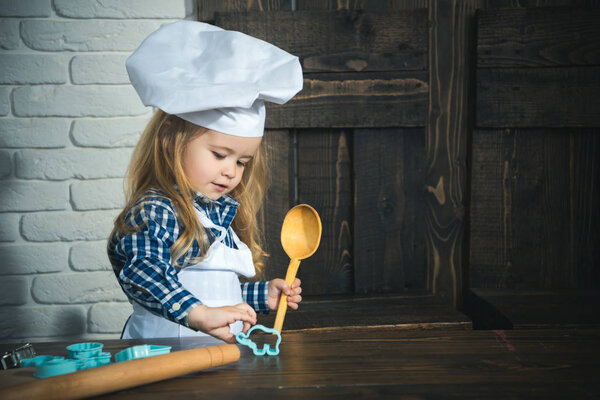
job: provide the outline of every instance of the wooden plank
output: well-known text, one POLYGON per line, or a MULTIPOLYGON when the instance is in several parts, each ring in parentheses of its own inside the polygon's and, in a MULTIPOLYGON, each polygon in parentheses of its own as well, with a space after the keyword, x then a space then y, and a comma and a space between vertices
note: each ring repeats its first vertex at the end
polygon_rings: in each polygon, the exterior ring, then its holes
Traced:
POLYGON ((493 10, 479 10, 477 17, 477 64, 478 68, 511 67, 568 66, 600 65, 600 9, 565 7, 546 7, 544 8, 524 8, 493 10))
POLYGON ((424 133, 423 129, 379 129, 375 130, 355 130, 354 135, 354 207, 354 227, 355 293, 375 293, 402 292, 406 289, 425 289, 425 256, 423 239, 424 235, 423 197, 424 133))
POLYGON ((377 10, 404 9, 427 8, 429 0, 342 0, 298 0, 298 10, 314 10, 318 9, 327 10, 377 10))
POLYGON ((305 128, 331 127, 335 128, 350 127, 354 128, 367 127, 425 127, 428 87, 427 72, 390 72, 389 73, 319 74, 305 76, 303 90, 284 106, 267 103, 267 111, 266 128, 284 128, 288 127, 305 128))
POLYGON ((525 8, 548 7, 597 7, 600 3, 598 0, 578 0, 574 2, 573 0, 485 0, 482 8, 488 9, 499 8, 525 8))
POLYGON ((266 193, 263 207, 259 215, 259 220, 265 236, 265 250, 271 255, 266 261, 264 275, 255 278, 259 279, 268 280, 275 278, 284 278, 290 258, 284 252, 280 242, 281 227, 285 215, 293 202, 289 192, 293 190, 294 182, 290 180, 289 171, 294 168, 293 161, 293 151, 290 131, 284 130, 266 130, 264 138, 268 161, 269 187, 266 193))
POLYGON ((309 295, 347 293, 353 292, 352 218, 352 189, 350 145, 350 139, 347 131, 329 130, 300 130, 298 134, 298 191, 299 203, 307 203, 314 207, 320 215, 323 228, 320 246, 316 253, 300 264, 299 277, 302 278, 304 294, 309 295))
MULTIPOLYGON (((586 169, 590 174, 594 168, 593 157, 587 161, 580 160, 577 170, 573 170, 572 164, 581 156, 573 153, 571 141, 585 143, 577 132, 534 129, 524 130, 477 130, 473 138, 472 202, 470 235, 472 239, 471 254, 471 286, 477 288, 549 289, 578 288, 575 276, 579 267, 572 264, 572 257, 578 257, 574 252, 593 256, 595 245, 586 237, 578 236, 576 249, 572 248, 574 223, 579 236, 591 232, 593 201, 589 196, 595 191, 589 177, 574 178, 578 184, 573 184, 571 180, 574 173, 586 169), (573 198, 579 199, 577 206, 572 205, 573 198)), ((586 274, 593 273, 589 265, 595 261, 591 257, 582 268, 586 274)))
MULTIPOLYGON (((329 297, 311 297, 302 302, 298 310, 287 313, 283 328, 285 332, 301 330, 319 331, 325 329, 347 329, 351 327, 369 327, 384 326, 408 329, 471 329, 471 322, 467 317, 433 295, 423 292, 411 292, 404 295, 385 295, 329 297)), ((266 316, 259 316, 260 322, 266 326, 273 326, 275 315, 266 316)))
POLYGON ((241 31, 273 44, 301 58, 304 73, 319 72, 354 72, 414 70, 427 70, 427 10, 404 10, 405 11, 371 12, 335 12, 309 11, 254 13, 217 13, 215 24, 225 29, 241 31))
POLYGON ((478 69, 477 74, 477 94, 476 127, 593 127, 600 126, 600 67, 565 67, 563 68, 526 69, 478 69))
MULTIPOLYGON (((275 357, 255 357, 249 349, 242 347, 240 360, 230 365, 113 393, 104 398, 117 399, 141 398, 150 400, 167 398, 218 399, 248 398, 285 399, 296 398, 319 399, 361 398, 366 399, 543 399, 597 399, 600 391, 598 356, 600 352, 599 329, 538 329, 503 331, 479 330, 411 330, 378 328, 374 329, 352 329, 315 332, 284 332, 279 355, 275 357)), ((168 345, 175 351, 207 345, 198 338, 148 339, 141 343, 168 345)), ((66 355, 65 347, 69 342, 33 343, 40 354, 66 355)), ((141 341, 103 340, 105 350, 114 353, 141 341)), ((0 349, 4 351, 14 347, 1 344, 0 349)))
POLYGON ((470 77, 472 73, 470 58, 471 45, 474 41, 472 27, 475 10, 480 2, 463 0, 454 2, 432 0, 429 7, 430 33, 429 57, 430 61, 430 85, 428 119, 425 144, 425 187, 428 192, 425 197, 425 232, 427 263, 427 279, 430 290, 456 306, 461 307, 466 270, 463 265, 468 263, 468 255, 464 232, 468 185, 466 164, 468 139, 470 134, 470 116, 474 100, 471 95, 470 77))
POLYGON ((600 128, 576 131, 571 134, 570 143, 570 149, 571 181, 569 190, 570 196, 570 211, 572 224, 571 231, 572 246, 570 268, 570 278, 571 286, 581 289, 600 289, 600 232, 600 128))
POLYGON ((470 214, 470 286, 478 288, 483 287, 506 287, 514 283, 512 250, 514 246, 513 209, 513 195, 516 178, 515 152, 518 147, 513 142, 516 136, 510 130, 476 130, 473 135, 472 152, 470 214))
MULTIPOLYGON (((576 290, 523 290, 501 289, 472 289, 473 294, 493 307, 497 313, 510 322, 510 329, 520 329, 577 326, 583 327, 600 326, 600 293, 596 290, 592 291, 576 290)), ((498 329, 502 327, 492 325, 484 326, 478 326, 479 320, 474 316, 474 326, 485 329, 498 329)))
POLYGON ((258 11, 262 12, 276 10, 292 10, 292 0, 202 0, 197 2, 197 20, 207 22, 214 23, 215 17, 215 13, 220 12, 220 13, 225 12, 258 11))

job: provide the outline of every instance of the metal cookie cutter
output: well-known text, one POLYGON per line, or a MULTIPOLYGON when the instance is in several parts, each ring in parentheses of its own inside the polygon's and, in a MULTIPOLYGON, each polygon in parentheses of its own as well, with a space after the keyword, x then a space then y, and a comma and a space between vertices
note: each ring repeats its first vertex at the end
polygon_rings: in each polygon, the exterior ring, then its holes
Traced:
POLYGON ((0 363, 2 369, 7 369, 16 368, 21 366, 21 360, 32 358, 36 356, 35 350, 31 344, 28 343, 14 350, 5 353, 2 357, 0 363))
POLYGON ((271 356, 279 355, 279 347, 281 340, 281 336, 278 330, 272 328, 268 328, 262 325, 254 325, 245 335, 242 331, 236 335, 237 342, 248 347, 253 350, 254 355, 261 356, 267 354, 271 356), (277 341, 274 349, 271 349, 269 344, 267 343, 264 344, 262 349, 259 350, 257 344, 252 341, 249 337, 251 332, 256 329, 260 330, 266 333, 272 333, 277 335, 277 341))

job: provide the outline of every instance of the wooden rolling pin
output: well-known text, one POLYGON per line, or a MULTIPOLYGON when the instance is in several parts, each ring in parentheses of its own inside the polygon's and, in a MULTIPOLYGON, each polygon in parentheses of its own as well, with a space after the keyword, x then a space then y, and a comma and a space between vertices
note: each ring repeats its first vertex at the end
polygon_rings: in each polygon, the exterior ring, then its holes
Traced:
POLYGON ((95 396, 196 372, 201 370, 223 365, 239 360, 240 354, 238 347, 232 344, 228 344, 181 351, 145 358, 122 362, 62 375, 41 379, 33 382, 21 384, 0 390, 0 399, 6 400, 17 399, 80 399, 95 396))

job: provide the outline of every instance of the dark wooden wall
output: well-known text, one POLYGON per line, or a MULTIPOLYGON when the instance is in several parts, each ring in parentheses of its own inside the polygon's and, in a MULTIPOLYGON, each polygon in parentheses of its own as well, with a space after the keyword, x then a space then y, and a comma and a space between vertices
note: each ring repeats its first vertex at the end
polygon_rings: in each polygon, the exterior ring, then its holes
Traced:
POLYGON ((304 202, 313 205, 321 215, 324 229, 321 248, 299 267, 305 292, 313 295, 429 292, 482 322, 478 326, 514 326, 524 319, 541 322, 599 322, 600 264, 600 157, 600 46, 599 1, 534 0, 392 1, 199 1, 199 19, 265 39, 300 57, 305 75, 305 88, 288 106, 268 106, 266 141, 270 148, 272 183, 262 215, 271 256, 264 278, 283 276, 289 260, 279 245, 280 224, 288 207, 304 202), (550 302, 563 310, 548 320, 538 314, 539 308, 550 302), (576 307, 579 318, 567 317, 576 307))
POLYGON ((600 9, 596 7, 549 7, 479 10, 477 15, 475 127, 472 140, 470 252, 470 286, 479 297, 491 303, 515 325, 529 325, 540 314, 553 323, 587 321, 598 322, 599 302, 590 292, 600 289, 600 96, 600 9))
POLYGON ((267 13, 215 13, 213 22, 222 27, 247 32, 281 47, 301 58, 304 72, 304 90, 287 106, 268 105, 266 139, 274 155, 272 191, 267 198, 264 214, 270 257, 266 277, 283 276, 288 263, 279 243, 279 232, 284 212, 296 203, 308 203, 317 209, 322 219, 324 230, 320 248, 316 254, 301 264, 300 275, 306 293, 314 295, 386 293, 398 293, 410 289, 426 291, 426 281, 422 198, 423 190, 424 134, 427 115, 428 76, 427 69, 428 50, 427 9, 394 12, 332 11, 308 6, 293 12, 275 10, 267 13), (274 128, 294 127, 286 130, 274 128))

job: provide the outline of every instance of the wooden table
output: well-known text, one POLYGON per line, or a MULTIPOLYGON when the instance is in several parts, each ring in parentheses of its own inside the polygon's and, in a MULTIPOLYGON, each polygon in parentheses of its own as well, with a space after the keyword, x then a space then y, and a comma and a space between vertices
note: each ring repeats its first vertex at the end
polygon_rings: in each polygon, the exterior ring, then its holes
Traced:
MULTIPOLYGON (((280 355, 275 357, 255 357, 245 346, 237 363, 195 374, 101 396, 105 399, 127 399, 135 397, 160 400, 182 398, 206 399, 251 398, 258 400, 299 398, 314 399, 390 398, 399 399, 482 399, 532 399, 600 398, 600 343, 600 329, 585 328, 492 331, 454 330, 417 330, 374 328, 355 329, 319 330, 284 333, 280 355)), ((114 353, 131 345, 143 343, 173 346, 173 351, 212 344, 207 339, 159 339, 140 341, 104 340, 105 350, 114 353)), ((66 355, 65 343, 33 343, 39 354, 66 355)), ((1 352, 15 345, 0 345, 1 352)))

